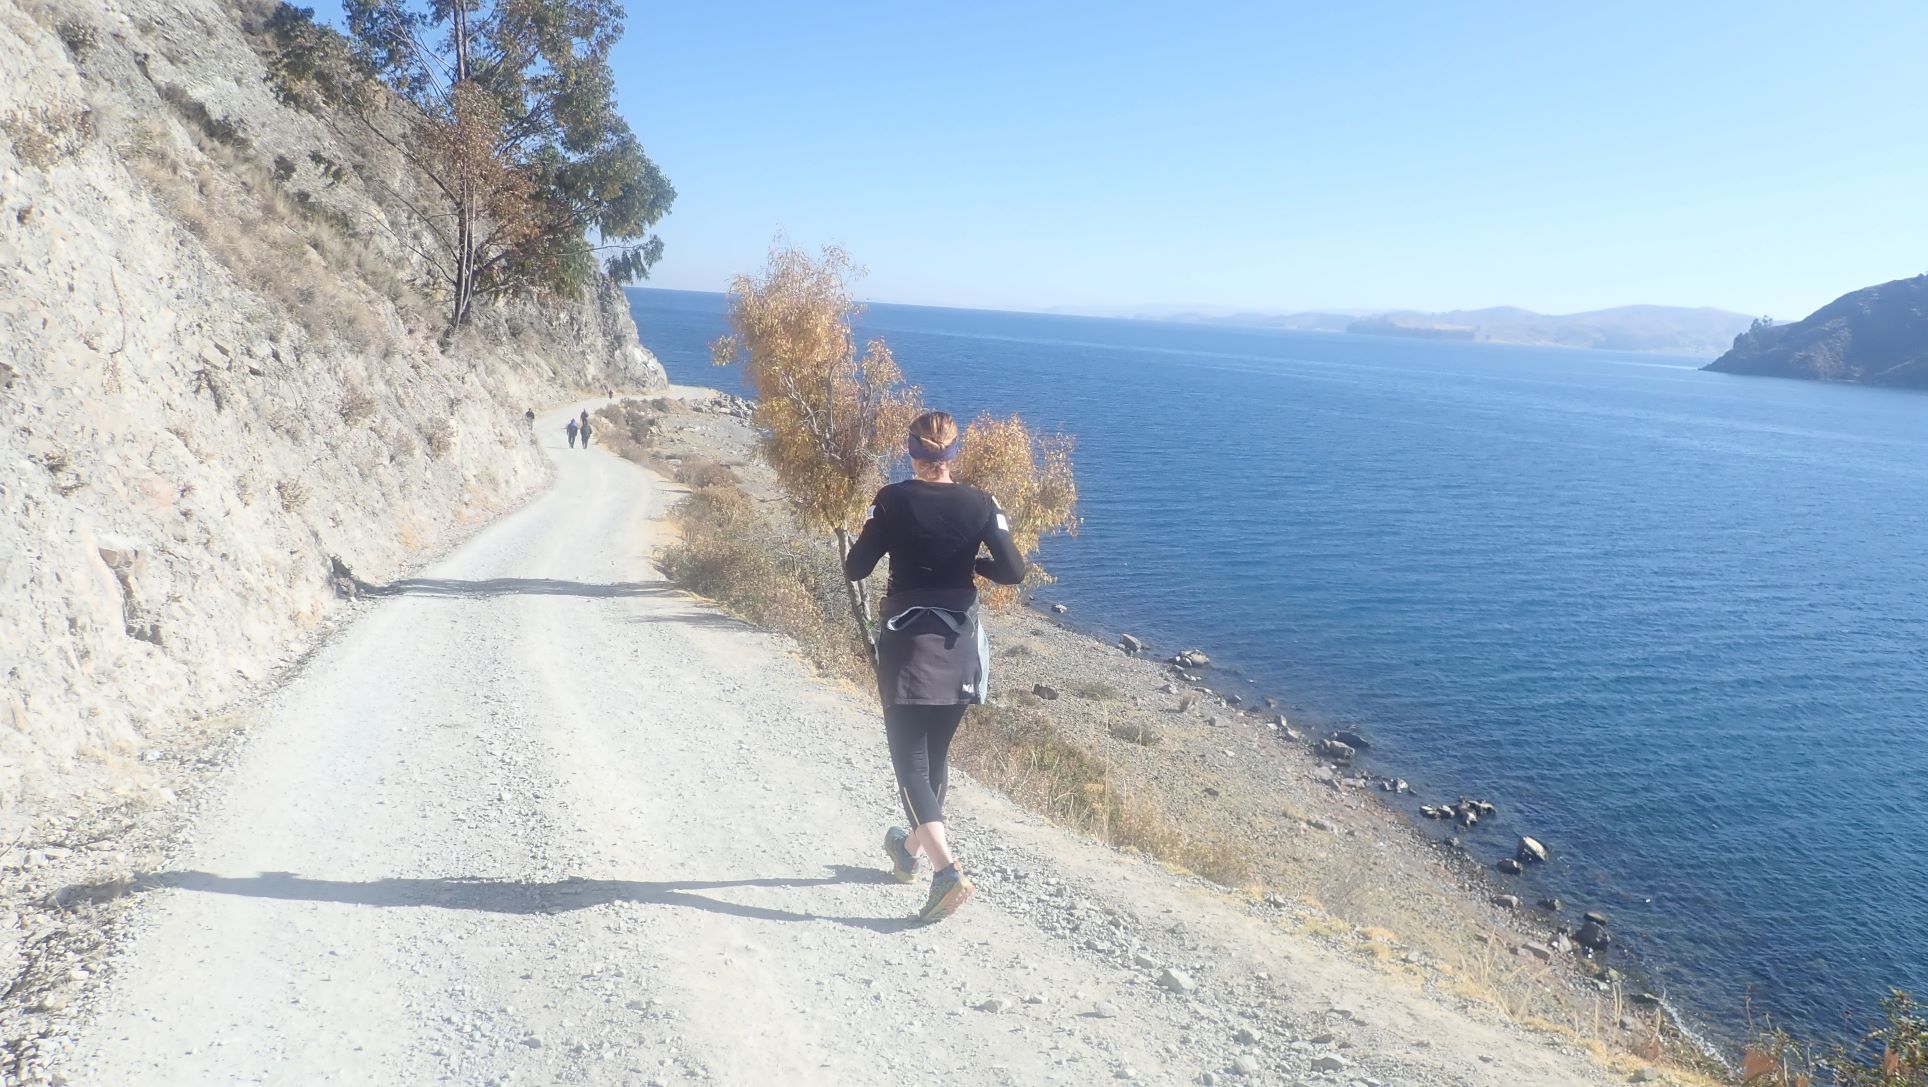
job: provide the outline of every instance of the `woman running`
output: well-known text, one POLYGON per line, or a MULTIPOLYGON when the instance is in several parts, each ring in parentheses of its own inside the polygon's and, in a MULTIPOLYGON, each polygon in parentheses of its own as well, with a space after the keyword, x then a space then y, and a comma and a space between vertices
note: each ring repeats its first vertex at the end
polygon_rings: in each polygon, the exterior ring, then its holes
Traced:
POLYGON ((936 873, 920 920, 933 921, 952 915, 974 892, 949 847, 942 818, 949 746, 968 705, 988 701, 988 643, 979 624, 976 575, 1007 586, 1022 581, 1026 564, 1012 539, 1007 519, 991 495, 951 479, 951 462, 957 455, 958 428, 950 414, 926 411, 911 423, 908 446, 915 477, 880 489, 843 570, 852 582, 868 577, 884 554, 891 556, 889 584, 881 606, 877 644, 879 685, 889 749, 910 829, 891 827, 884 843, 899 882, 914 880, 920 854, 929 857, 936 873))

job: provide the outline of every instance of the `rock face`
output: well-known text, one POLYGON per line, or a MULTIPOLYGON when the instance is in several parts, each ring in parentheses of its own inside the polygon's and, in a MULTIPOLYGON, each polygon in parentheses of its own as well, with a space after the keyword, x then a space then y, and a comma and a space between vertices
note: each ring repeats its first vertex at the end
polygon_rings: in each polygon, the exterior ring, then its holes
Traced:
POLYGON ((1783 325, 1760 325, 1735 337, 1734 346, 1705 369, 1730 373, 1919 388, 1928 388, 1928 274, 1856 290, 1830 303, 1803 320, 1783 325))
POLYGON ((393 154, 349 142, 321 120, 277 101, 257 50, 261 5, 220 0, 65 0, 32 9, 0 3, 0 117, 35 117, 39 138, 0 141, 0 435, 0 724, 0 829, 81 794, 141 788, 128 756, 174 726, 183 728, 273 675, 340 604, 329 556, 371 583, 391 581, 414 555, 447 542, 544 481, 524 412, 581 393, 654 391, 665 384, 661 369, 641 345, 621 291, 604 279, 570 302, 481 306, 470 328, 444 344, 433 278, 391 231, 408 232, 383 186, 415 187, 393 154), (62 37, 93 43, 77 53, 62 37))

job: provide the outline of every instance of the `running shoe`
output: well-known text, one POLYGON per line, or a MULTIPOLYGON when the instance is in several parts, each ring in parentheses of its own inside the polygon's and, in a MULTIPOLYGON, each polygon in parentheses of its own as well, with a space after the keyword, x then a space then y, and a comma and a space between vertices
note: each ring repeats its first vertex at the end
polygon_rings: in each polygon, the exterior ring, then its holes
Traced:
POLYGON ((884 844, 884 848, 893 865, 892 875, 899 883, 908 883, 914 880, 918 865, 918 859, 905 846, 910 832, 903 827, 891 827, 887 832, 884 844))
POLYGON ((933 922, 948 917, 973 896, 974 885, 955 868, 947 873, 941 872, 934 876, 929 899, 917 918, 923 922, 933 922))

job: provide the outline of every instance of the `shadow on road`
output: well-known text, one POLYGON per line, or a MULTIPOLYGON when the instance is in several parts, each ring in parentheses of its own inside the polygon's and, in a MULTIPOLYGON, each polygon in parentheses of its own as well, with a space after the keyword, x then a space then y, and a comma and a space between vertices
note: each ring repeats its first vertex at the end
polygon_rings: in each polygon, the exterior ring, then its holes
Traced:
POLYGON ((909 917, 850 917, 801 912, 734 902, 697 893, 742 888, 794 889, 853 884, 885 884, 895 882, 880 870, 833 864, 825 877, 761 878, 721 881, 677 881, 655 882, 571 878, 549 883, 463 877, 443 878, 388 878, 365 882, 311 879, 284 872, 265 872, 251 877, 228 877, 195 871, 155 873, 112 884, 69 887, 55 897, 66 900, 102 900, 165 888, 270 899, 326 902, 377 907, 428 907, 512 914, 553 914, 623 901, 686 908, 755 920, 785 922, 826 922, 888 933, 914 928, 919 922, 909 917))
POLYGON ((501 578, 474 580, 412 578, 399 580, 385 585, 366 585, 359 591, 366 596, 417 596, 463 598, 475 598, 514 595, 551 595, 612 598, 673 595, 679 591, 666 582, 585 583, 565 580, 536 578, 501 578))
POLYGON ((688 625, 743 631, 754 631, 759 629, 753 624, 725 613, 706 611, 683 611, 674 613, 637 615, 622 619, 625 623, 644 624, 665 624, 688 625))

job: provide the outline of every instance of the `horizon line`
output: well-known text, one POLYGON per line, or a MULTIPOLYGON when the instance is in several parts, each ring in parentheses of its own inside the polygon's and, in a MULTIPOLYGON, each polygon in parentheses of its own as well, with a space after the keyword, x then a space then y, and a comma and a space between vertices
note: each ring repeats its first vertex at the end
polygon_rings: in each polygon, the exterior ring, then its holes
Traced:
MULTIPOLYGON (((1326 307, 1270 308, 1237 307, 1205 303, 1194 304, 1144 303, 1129 305, 1112 304, 1036 306, 963 305, 950 303, 910 302, 881 298, 856 298, 859 305, 882 305, 966 311, 1085 317, 1100 319, 1169 321, 1176 323, 1192 323, 1173 319, 1186 314, 1221 319, 1243 316, 1276 317, 1317 314, 1363 318, 1405 313, 1433 316, 1493 309, 1514 309, 1540 317, 1561 318, 1633 308, 1646 308, 1716 312, 1741 317, 1756 317, 1761 315, 1712 305, 1695 306, 1647 302, 1628 303, 1557 313, 1536 310, 1508 303, 1429 310, 1416 307, 1326 307), (1099 309, 1122 311, 1134 309, 1170 311, 1158 314, 1137 314, 1126 312, 1090 312, 1099 309), (1210 313, 1217 308, 1227 312, 1210 313)), ((623 290, 646 290, 724 296, 728 291, 634 283, 622 285, 623 290)))

